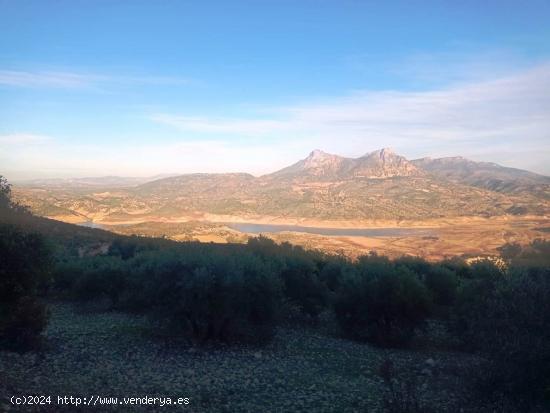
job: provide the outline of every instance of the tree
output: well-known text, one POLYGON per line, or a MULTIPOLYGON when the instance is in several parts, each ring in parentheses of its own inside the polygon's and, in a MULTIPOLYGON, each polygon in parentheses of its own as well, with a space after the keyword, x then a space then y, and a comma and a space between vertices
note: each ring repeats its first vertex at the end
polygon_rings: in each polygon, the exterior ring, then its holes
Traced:
POLYGON ((0 175, 0 208, 5 209, 10 207, 11 205, 11 186, 8 182, 6 178, 0 175))
POLYGON ((40 234, 25 233, 13 226, 7 225, 0 225, 0 346, 8 348, 21 350, 33 347, 37 344, 47 321, 47 314, 45 306, 38 301, 38 289, 43 282, 48 277, 52 262, 52 256, 49 248, 40 234))

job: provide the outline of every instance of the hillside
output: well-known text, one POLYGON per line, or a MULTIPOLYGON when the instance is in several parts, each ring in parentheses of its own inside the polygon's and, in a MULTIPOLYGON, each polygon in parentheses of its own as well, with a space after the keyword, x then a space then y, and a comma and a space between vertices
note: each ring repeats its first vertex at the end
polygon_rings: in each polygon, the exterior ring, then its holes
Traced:
POLYGON ((449 157, 437 159, 425 158, 414 160, 411 163, 437 177, 457 183, 473 186, 503 193, 520 194, 534 194, 546 199, 550 199, 550 177, 545 176, 514 168, 504 167, 494 163, 484 162, 476 162, 460 157, 449 157))
POLYGON ((388 149, 382 149, 357 158, 347 158, 314 150, 309 156, 286 168, 260 177, 242 173, 222 174, 190 174, 154 180, 136 186, 103 188, 25 186, 15 188, 15 196, 38 214, 73 222, 85 221, 130 222, 153 220, 202 219, 209 215, 251 217, 305 218, 319 220, 425 219, 467 216, 546 215, 549 211, 550 178, 525 171, 502 167, 495 164, 471 162, 462 158, 424 159, 410 161, 388 149))

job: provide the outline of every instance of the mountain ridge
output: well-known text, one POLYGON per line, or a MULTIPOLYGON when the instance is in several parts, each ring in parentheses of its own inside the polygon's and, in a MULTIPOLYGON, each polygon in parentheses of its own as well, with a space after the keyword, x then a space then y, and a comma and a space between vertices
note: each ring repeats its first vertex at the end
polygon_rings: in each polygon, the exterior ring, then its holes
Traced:
POLYGON ((210 174, 206 173, 186 174, 151 181, 136 186, 101 192, 92 187, 83 192, 60 188, 15 188, 18 196, 38 213, 47 216, 72 213, 94 220, 124 221, 172 218, 207 215, 245 216, 271 216, 325 220, 402 219, 420 219, 465 216, 548 215, 550 210, 550 178, 529 172, 487 163, 479 163, 462 158, 423 158, 411 161, 387 148, 383 148, 356 158, 349 158, 315 150, 305 158, 285 168, 259 177, 244 173, 210 174))
POLYGON ((487 189, 498 192, 519 194, 528 192, 533 193, 550 200, 550 177, 521 169, 507 167, 491 162, 481 162, 473 161, 463 157, 455 157, 433 158, 426 157, 410 161, 415 165, 438 177, 460 183, 487 189))
POLYGON ((373 179, 400 176, 422 175, 421 171, 408 161, 405 157, 398 155, 388 148, 383 148, 356 158, 351 158, 327 153, 317 149, 311 152, 308 157, 301 160, 290 166, 263 176, 268 178, 275 177, 285 177, 294 179, 306 176, 327 179, 341 179, 368 178, 373 179))

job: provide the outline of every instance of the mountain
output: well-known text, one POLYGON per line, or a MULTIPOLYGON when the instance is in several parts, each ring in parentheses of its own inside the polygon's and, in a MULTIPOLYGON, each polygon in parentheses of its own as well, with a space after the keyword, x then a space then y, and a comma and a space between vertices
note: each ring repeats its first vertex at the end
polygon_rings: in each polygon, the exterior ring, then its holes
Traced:
POLYGON ((355 158, 348 158, 315 150, 305 158, 286 168, 260 177, 242 173, 212 174, 189 174, 159 179, 129 187, 71 189, 57 186, 47 187, 14 187, 14 193, 21 202, 29 205, 36 213, 65 220, 90 220, 108 222, 127 222, 165 220, 208 219, 257 219, 263 217, 276 217, 280 219, 347 220, 392 219, 422 219, 467 216, 548 215, 550 208, 548 197, 548 177, 493 164, 468 161, 462 158, 422 159, 410 161, 386 148, 355 158))
POLYGON ((168 192, 177 195, 192 193, 196 195, 201 193, 212 194, 238 190, 248 185, 255 179, 253 175, 244 173, 196 173, 176 176, 152 181, 138 186, 134 189, 134 193, 142 193, 148 195, 161 195, 168 192))
POLYGON ((505 193, 517 194, 526 193, 535 194, 546 199, 550 199, 550 177, 514 168, 504 167, 494 163, 484 162, 476 162, 460 157, 450 157, 434 159, 428 157, 411 161, 413 165, 423 169, 433 175, 453 182, 487 189, 493 191, 505 193))
POLYGON ((310 153, 308 157, 290 166, 265 176, 264 179, 274 178, 293 179, 299 178, 302 179, 306 178, 321 179, 340 179, 351 167, 351 159, 331 154, 326 153, 320 150, 315 150, 310 153))
POLYGON ((176 176, 176 174, 162 174, 149 177, 131 177, 109 176, 95 177, 73 178, 56 178, 36 179, 16 181, 15 184, 28 187, 63 188, 72 188, 76 189, 81 188, 101 187, 106 188, 119 188, 135 186, 148 182, 172 176, 176 176))
POLYGON ((285 178, 301 180, 306 179, 319 179, 326 180, 337 179, 341 180, 363 178, 371 179, 395 177, 400 176, 411 176, 415 175, 419 176, 424 173, 405 158, 396 154, 390 148, 385 148, 367 154, 358 158, 348 158, 326 153, 320 150, 315 150, 310 153, 308 157, 288 167, 263 177, 265 178, 285 178))
POLYGON ((390 148, 385 148, 367 154, 360 158, 355 159, 355 166, 352 170, 352 174, 354 178, 371 178, 369 179, 412 176, 421 176, 425 173, 402 156, 395 154, 390 148))

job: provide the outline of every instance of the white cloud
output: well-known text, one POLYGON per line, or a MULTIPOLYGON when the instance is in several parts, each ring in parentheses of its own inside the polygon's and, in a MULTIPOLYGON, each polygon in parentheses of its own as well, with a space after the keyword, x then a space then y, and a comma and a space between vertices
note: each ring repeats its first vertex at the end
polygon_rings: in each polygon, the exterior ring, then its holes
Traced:
POLYGON ((78 89, 90 88, 108 84, 112 85, 117 84, 122 85, 126 84, 143 85, 186 85, 198 83, 192 79, 184 77, 158 76, 136 76, 131 74, 123 75, 113 75, 69 72, 61 71, 28 71, 0 70, 0 85, 15 87, 42 88, 55 88, 78 89))
POLYGON ((283 122, 274 120, 242 119, 237 119, 233 118, 229 119, 219 118, 197 117, 182 116, 167 114, 155 114, 149 118, 155 122, 172 126, 181 131, 189 132, 208 133, 234 134, 241 135, 258 135, 284 129, 289 126, 288 122, 283 122))
POLYGON ((53 138, 45 135, 41 135, 25 133, 15 133, 13 134, 0 135, 0 145, 20 145, 37 144, 41 144, 52 140, 53 138))
MULTIPOLYGON (((359 91, 347 96, 264 110, 264 118, 217 118, 182 116, 170 114, 156 114, 151 118, 156 122, 167 124, 187 133, 188 139, 195 132, 211 134, 222 140, 225 134, 251 136, 276 140, 278 146, 299 140, 307 140, 313 146, 333 152, 351 156, 356 156, 383 146, 390 146, 410 157, 433 155, 455 155, 474 156, 481 153, 488 154, 489 160, 498 161, 504 159, 500 155, 491 159, 491 149, 498 150, 504 147, 512 154, 517 153, 520 158, 515 163, 528 168, 532 166, 531 160, 520 153, 527 145, 534 151, 548 154, 550 138, 550 64, 545 64, 522 72, 488 81, 473 82, 430 91, 411 92, 385 91, 381 92, 359 91)), ((540 159, 537 167, 540 171, 540 159)))
POLYGON ((4 70, 0 70, 0 84, 3 85, 19 87, 42 87, 65 88, 80 88, 90 86, 96 79, 95 77, 91 76, 82 75, 74 73, 60 72, 33 72, 4 70))
POLYGON ((427 91, 359 91, 343 96, 258 110, 261 116, 215 117, 168 113, 151 115, 150 119, 173 129, 179 137, 179 143, 172 132, 167 139, 157 132, 147 144, 129 144, 127 139, 109 144, 84 144, 76 138, 71 143, 54 140, 43 135, 15 134, 0 136, 0 165, 15 174, 33 170, 38 176, 153 175, 158 173, 219 172, 238 171, 259 174, 270 172, 297 161, 315 148, 348 156, 359 156, 374 149, 389 146, 408 157, 460 155, 550 174, 550 64, 487 81, 478 81, 427 91), (49 140, 48 145, 37 145, 49 140))

